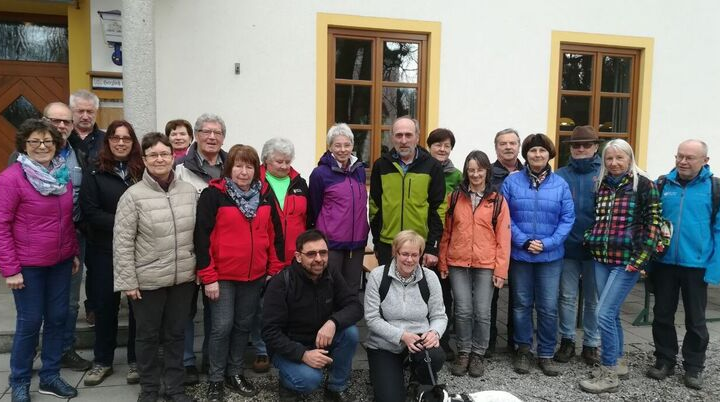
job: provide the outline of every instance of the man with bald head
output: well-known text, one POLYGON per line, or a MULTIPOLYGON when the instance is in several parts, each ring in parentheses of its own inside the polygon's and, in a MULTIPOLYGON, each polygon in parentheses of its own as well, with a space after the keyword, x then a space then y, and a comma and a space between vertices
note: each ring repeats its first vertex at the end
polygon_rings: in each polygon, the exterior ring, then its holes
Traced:
POLYGON ((682 344, 682 352, 684 372, 684 383, 688 388, 701 389, 703 385, 703 369, 709 338, 705 315, 707 300, 707 283, 718 284, 720 280, 720 222, 716 205, 713 201, 713 189, 720 188, 720 179, 714 177, 710 170, 707 145, 701 140, 686 140, 679 145, 675 157, 675 168, 657 180, 661 196, 663 217, 674 225, 672 238, 667 252, 653 264, 650 279, 655 291, 654 319, 652 325, 656 362, 647 372, 648 377, 660 380, 674 374, 678 344, 674 319, 681 293, 685 314, 685 334, 682 344))

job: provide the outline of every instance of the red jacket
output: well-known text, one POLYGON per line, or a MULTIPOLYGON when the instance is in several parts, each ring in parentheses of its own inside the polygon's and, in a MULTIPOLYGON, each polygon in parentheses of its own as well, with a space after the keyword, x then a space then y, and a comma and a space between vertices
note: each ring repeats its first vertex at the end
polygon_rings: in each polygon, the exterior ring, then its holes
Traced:
POLYGON ((261 195, 260 203, 255 217, 251 221, 244 215, 226 192, 224 178, 210 181, 209 187, 203 190, 198 201, 194 239, 199 279, 205 284, 223 280, 246 282, 256 280, 266 275, 274 275, 281 270, 284 265, 277 259, 273 241, 275 237, 273 225, 271 223, 271 205, 267 198, 261 195))
POLYGON ((313 214, 309 213, 309 191, 306 181, 292 167, 289 175, 290 182, 282 209, 276 196, 266 179, 266 167, 263 163, 260 168, 260 179, 262 183, 261 193, 273 204, 273 212, 272 221, 275 233, 274 245, 277 252, 277 258, 283 262, 285 266, 290 265, 294 259, 295 243, 299 234, 314 226, 312 219, 313 214))

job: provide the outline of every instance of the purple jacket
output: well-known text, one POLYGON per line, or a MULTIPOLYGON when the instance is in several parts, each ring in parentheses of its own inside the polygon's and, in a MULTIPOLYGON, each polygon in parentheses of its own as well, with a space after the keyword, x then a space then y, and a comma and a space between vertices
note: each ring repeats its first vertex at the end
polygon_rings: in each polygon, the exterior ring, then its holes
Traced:
POLYGON ((341 168, 328 150, 318 162, 318 167, 314 169, 310 176, 309 190, 311 209, 317 214, 315 218, 316 228, 322 231, 328 238, 330 249, 341 250, 351 250, 365 247, 368 238, 369 228, 367 216, 367 203, 368 197, 366 185, 366 176, 363 162, 353 158, 347 170, 341 168))
POLYGON ((21 272, 23 266, 41 267, 54 265, 78 255, 79 250, 72 217, 73 209, 73 194, 71 181, 68 185, 68 190, 61 196, 50 195, 44 196, 37 192, 27 179, 19 163, 15 163, 0 174, 0 237, 0 270, 5 278, 21 272))

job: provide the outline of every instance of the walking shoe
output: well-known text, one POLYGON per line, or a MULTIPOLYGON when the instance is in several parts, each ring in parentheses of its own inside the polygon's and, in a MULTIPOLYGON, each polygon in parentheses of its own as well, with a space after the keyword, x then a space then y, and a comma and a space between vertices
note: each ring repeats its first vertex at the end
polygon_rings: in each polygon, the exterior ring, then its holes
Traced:
POLYGON ((30 384, 21 384, 12 387, 11 396, 11 402, 30 402, 31 400, 29 390, 30 384))
POLYGON ((629 368, 625 359, 621 357, 617 359, 616 373, 617 373, 619 379, 628 379, 629 377, 629 368))
POLYGON ((253 363, 253 370, 257 373, 263 373, 268 372, 270 368, 270 364, 269 357, 266 355, 257 355, 253 363))
POLYGON ((225 377, 225 385, 232 390, 244 396, 255 396, 258 392, 254 385, 243 376, 239 374, 234 375, 225 377))
POLYGON ((294 391, 284 387, 279 380, 279 400, 282 402, 296 402, 301 401, 301 397, 299 393, 294 392, 294 391))
POLYGON ((703 386, 703 379, 702 372, 696 372, 686 371, 684 375, 683 380, 685 386, 692 389, 701 390, 703 386))
POLYGON ((170 395, 166 395, 165 400, 166 398, 166 402, 195 402, 195 399, 189 396, 183 392, 181 392, 176 394, 170 395))
POLYGON ((521 374, 529 374, 530 370, 532 356, 527 346, 523 346, 517 350, 513 360, 513 368, 516 373, 521 374))
POLYGON ((566 338, 562 338, 560 346, 558 350, 555 354, 554 359, 556 362, 563 363, 567 363, 576 355, 575 348, 575 344, 573 340, 566 338))
POLYGON ((600 365, 599 351, 597 347, 583 346, 582 353, 581 351, 581 356, 583 360, 587 365, 592 367, 596 365, 600 365))
POLYGON ((139 383, 140 379, 140 376, 137 368, 137 364, 135 363, 129 363, 128 366, 128 372, 126 378, 126 383, 129 384, 135 384, 139 383))
POLYGON ((674 365, 667 361, 658 359, 654 366, 650 367, 646 373, 647 377, 659 380, 663 380, 669 376, 674 374, 674 365))
POLYGON ((55 396, 59 398, 73 398, 77 397, 78 393, 76 389, 67 383, 65 380, 58 376, 53 380, 48 383, 40 383, 39 388, 39 393, 49 395, 55 396))
POLYGON ((590 379, 582 380, 579 385, 583 391, 595 394, 610 392, 617 392, 619 389, 620 382, 615 369, 616 368, 599 365, 593 370, 593 374, 590 379))
POLYGON ((83 359, 74 349, 71 349, 65 352, 64 352, 61 358, 61 368, 68 368, 75 371, 85 371, 90 369, 94 365, 91 361, 83 359))
POLYGON ((561 373, 560 369, 557 366, 552 358, 538 358, 538 364, 543 373, 547 376, 551 376, 552 377, 560 375, 561 373))
POLYGON ((324 391, 324 401, 329 402, 358 402, 359 399, 351 395, 347 389, 343 391, 337 392, 339 391, 333 391, 326 388, 324 391))
POLYGON ((153 391, 141 391, 141 392, 138 397, 137 402, 157 402, 159 397, 158 393, 153 391))
POLYGON ((199 381, 199 373, 196 367, 197 366, 191 365, 193 366, 186 366, 185 369, 184 385, 194 385, 198 383, 199 381))
POLYGON ((455 360, 450 369, 452 375, 457 376, 463 376, 467 373, 470 359, 468 353, 464 352, 459 352, 457 355, 455 360))
POLYGON ((476 353, 471 353, 469 361, 469 365, 468 372, 471 377, 480 377, 484 375, 485 367, 484 357, 476 353))
POLYGON ((224 402, 224 386, 222 381, 218 382, 209 382, 207 390, 206 398, 208 402, 224 402))
POLYGON ((113 368, 110 366, 105 366, 95 363, 91 370, 87 372, 84 381, 84 386, 94 386, 98 385, 103 382, 106 377, 110 376, 113 372, 113 368))

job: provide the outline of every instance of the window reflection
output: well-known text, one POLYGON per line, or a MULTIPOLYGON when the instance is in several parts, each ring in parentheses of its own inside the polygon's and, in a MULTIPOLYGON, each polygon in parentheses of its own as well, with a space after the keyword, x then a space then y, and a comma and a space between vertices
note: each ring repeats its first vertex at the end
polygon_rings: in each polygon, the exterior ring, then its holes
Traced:
POLYGON ((0 22, 0 60, 68 63, 68 42, 67 27, 50 25, 45 25, 27 22, 0 22))
POLYGON ((368 135, 368 130, 361 130, 353 129, 354 141, 354 146, 353 151, 356 156, 368 166, 370 166, 371 147, 371 143, 370 139, 368 135))
POLYGON ((389 82, 412 83, 417 83, 418 75, 419 45, 416 43, 385 41, 383 49, 383 81, 389 82))
POLYGON ((40 112, 31 102, 21 95, 19 97, 4 109, 1 113, 4 118, 14 126, 17 128, 28 118, 38 118, 42 117, 40 112))
POLYGON ((630 93, 631 79, 632 58, 629 57, 603 56, 602 75, 602 82, 601 87, 603 92, 630 93))
POLYGON ((627 98, 614 98, 602 97, 600 104, 600 123, 598 131, 603 132, 628 132, 629 110, 629 102, 627 98))
POLYGON ((370 124, 370 119, 371 91, 371 87, 367 86, 351 85, 341 85, 337 84, 335 88, 335 121, 345 122, 349 124, 370 124))
POLYGON ((593 65, 593 56, 582 54, 564 53, 562 63, 562 89, 567 90, 580 90, 587 91, 591 89, 593 65))
POLYGON ((370 80, 372 71, 372 41, 342 38, 336 38, 335 66, 335 78, 358 80, 370 80))
POLYGON ((571 96, 563 95, 561 99, 559 128, 563 131, 572 131, 575 126, 580 126, 589 124, 590 106, 590 96, 571 96))
POLYGON ((411 88, 384 87, 382 94, 382 124, 387 125, 391 125, 396 118, 408 115, 414 118, 417 118, 417 89, 411 88))

